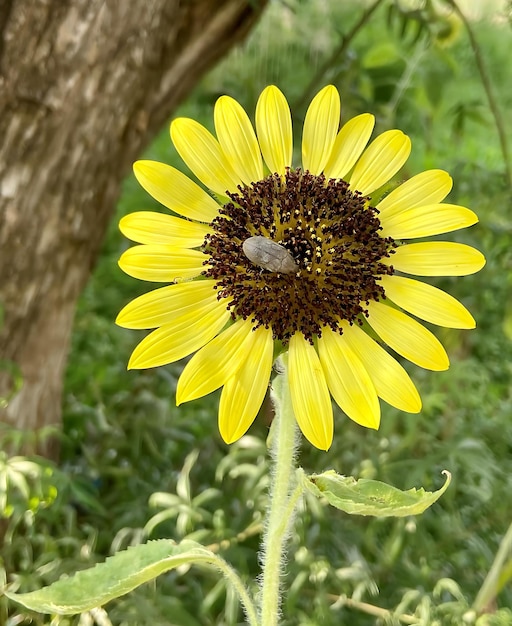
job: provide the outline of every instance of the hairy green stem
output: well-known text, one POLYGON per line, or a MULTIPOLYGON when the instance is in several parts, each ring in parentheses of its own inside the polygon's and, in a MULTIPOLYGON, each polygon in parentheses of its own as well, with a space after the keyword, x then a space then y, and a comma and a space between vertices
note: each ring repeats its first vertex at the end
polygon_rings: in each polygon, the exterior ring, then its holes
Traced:
POLYGON ((468 36, 482 84, 488 100, 489 106, 495 122, 501 148, 505 169, 508 186, 512 188, 512 166, 510 160, 507 138, 504 121, 496 99, 491 81, 485 66, 482 53, 472 27, 465 15, 461 10, 455 0, 448 0, 449 5, 451 5, 463 23, 468 36))
POLYGON ((297 489, 291 492, 295 474, 295 466, 297 431, 296 422, 291 403, 287 370, 277 377, 273 384, 273 398, 275 406, 275 421, 273 428, 271 446, 272 464, 270 494, 261 553, 262 569, 259 620, 260 626, 278 626, 280 611, 280 580, 284 564, 285 547, 293 517, 295 506, 298 500, 297 489))
POLYGON ((251 597, 246 587, 234 569, 222 558, 217 555, 212 555, 203 560, 216 567, 230 584, 237 594, 247 619, 248 626, 258 626, 257 612, 251 597))

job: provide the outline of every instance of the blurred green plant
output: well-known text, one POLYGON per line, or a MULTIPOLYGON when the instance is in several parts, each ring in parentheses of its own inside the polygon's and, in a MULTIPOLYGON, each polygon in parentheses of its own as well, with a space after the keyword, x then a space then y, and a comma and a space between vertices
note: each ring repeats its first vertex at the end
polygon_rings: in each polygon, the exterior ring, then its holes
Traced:
POLYGON ((17 511, 22 509, 34 515, 40 507, 50 506, 57 496, 55 486, 51 484, 52 469, 50 464, 37 463, 24 457, 8 457, 5 452, 0 452, 0 517, 9 518, 17 511))

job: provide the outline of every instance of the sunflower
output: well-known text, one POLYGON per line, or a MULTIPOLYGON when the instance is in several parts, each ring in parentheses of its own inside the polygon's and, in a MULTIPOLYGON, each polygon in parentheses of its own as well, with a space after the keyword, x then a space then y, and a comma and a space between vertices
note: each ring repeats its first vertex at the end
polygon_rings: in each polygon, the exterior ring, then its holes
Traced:
POLYGON ((473 329, 476 321, 462 304, 444 291, 408 276, 464 276, 480 270, 486 261, 481 253, 468 245, 444 241, 403 243, 474 225, 478 217, 468 208, 443 202, 453 184, 447 172, 432 168, 413 177, 382 197, 382 190, 405 163, 411 151, 411 140, 399 130, 385 131, 369 143, 376 119, 370 114, 357 115, 340 128, 340 98, 335 86, 326 86, 311 100, 302 129, 302 168, 292 167, 292 122, 288 103, 278 87, 268 86, 258 99, 254 127, 240 103, 228 96, 218 98, 214 111, 216 137, 193 119, 179 118, 171 123, 170 136, 183 161, 209 192, 170 165, 146 160, 135 162, 134 173, 143 189, 179 217, 155 212, 136 212, 121 219, 120 230, 138 244, 121 255, 119 266, 132 277, 169 284, 136 298, 121 310, 116 323, 129 329, 155 329, 135 347, 128 368, 154 368, 192 355, 177 382, 177 404, 196 399, 222 387, 219 408, 219 430, 226 443, 234 442, 246 432, 262 405, 276 356, 286 351, 292 407, 303 434, 316 448, 329 449, 334 434, 331 396, 348 417, 366 428, 379 428, 381 399, 405 412, 420 412, 421 399, 411 379, 399 362, 380 345, 378 338, 399 355, 430 371, 448 369, 449 359, 440 341, 415 318, 445 327, 473 329))

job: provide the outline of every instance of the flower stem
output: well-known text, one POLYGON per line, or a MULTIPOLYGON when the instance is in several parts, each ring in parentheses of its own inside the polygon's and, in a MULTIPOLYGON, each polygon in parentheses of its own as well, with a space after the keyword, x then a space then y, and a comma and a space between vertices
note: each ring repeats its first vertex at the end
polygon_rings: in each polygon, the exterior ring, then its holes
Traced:
POLYGON ((218 568, 237 594, 247 619, 248 626, 258 626, 257 613, 250 594, 235 570, 223 559, 217 555, 214 555, 213 558, 208 559, 209 562, 218 568))
POLYGON ((272 432, 271 450, 272 462, 270 494, 261 553, 262 569, 259 621, 261 626, 275 626, 279 623, 280 603, 280 578, 284 563, 284 550, 291 526, 294 511, 298 498, 295 490, 293 494, 291 492, 294 479, 297 441, 297 427, 292 405, 286 368, 283 374, 278 375, 274 382, 272 395, 275 407, 275 417, 272 432))
POLYGON ((472 608, 479 614, 492 610, 492 605, 498 594, 510 578, 510 556, 512 552, 512 523, 501 542, 497 553, 491 568, 483 584, 480 589, 474 602, 472 608), (508 568, 508 578, 505 572, 508 568))

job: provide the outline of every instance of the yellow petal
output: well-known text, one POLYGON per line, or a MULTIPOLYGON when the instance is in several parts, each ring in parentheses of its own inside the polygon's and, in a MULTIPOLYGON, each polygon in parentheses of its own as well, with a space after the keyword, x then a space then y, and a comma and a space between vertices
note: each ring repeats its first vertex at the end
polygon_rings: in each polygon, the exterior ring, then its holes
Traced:
POLYGON ((271 85, 264 89, 258 100, 255 117, 257 134, 264 160, 271 173, 285 174, 286 167, 291 167, 293 144, 292 124, 290 110, 285 97, 277 87, 271 85))
POLYGON ((339 128, 341 107, 339 93, 334 86, 328 85, 319 92, 313 99, 307 111, 304 123, 302 145, 302 158, 303 168, 316 175, 321 173, 331 154, 335 139, 339 128))
POLYGON ((273 343, 271 330, 260 327, 254 331, 255 341, 253 348, 248 354, 244 363, 237 373, 226 382, 222 391, 219 406, 219 431, 224 441, 229 444, 234 442, 244 435, 254 420, 263 402, 269 383, 273 359, 273 343))
POLYGON ((368 143, 375 124, 375 117, 368 113, 364 113, 355 117, 350 120, 342 127, 337 136, 328 162, 324 169, 324 173, 327 178, 343 178, 352 168, 368 143))
POLYGON ((419 394, 414 384, 405 370, 388 352, 372 339, 357 325, 350 326, 346 321, 341 322, 345 339, 348 344, 360 358, 371 378, 379 396, 385 401, 398 409, 412 413, 417 413, 421 410, 422 404, 419 394))
POLYGON ((216 193, 225 196, 227 191, 235 192, 241 181, 232 168, 219 143, 207 129, 194 120, 187 118, 178 118, 173 121, 170 128, 171 138, 180 156, 197 178, 207 187, 216 193))
POLYGON ((185 217, 202 222, 211 222, 218 213, 220 207, 215 200, 183 173, 168 165, 154 161, 142 160, 136 162, 133 167, 134 174, 141 186, 156 200, 173 211, 185 217))
POLYGON ((221 96, 216 103, 214 111, 214 120, 217 137, 224 153, 234 170, 244 183, 248 184, 261 180, 263 176, 263 165, 259 145, 250 120, 242 106, 235 100, 228 96, 221 96))
POLYGON ((206 395, 222 386, 233 376, 237 373, 254 347, 256 335, 252 330, 253 324, 248 320, 238 320, 197 352, 186 365, 179 379, 176 394, 177 405, 206 395))
POLYGON ((442 345, 434 335, 419 323, 400 311, 378 302, 373 301, 367 306, 369 313, 368 322, 376 333, 394 350, 399 354, 417 365, 429 370, 440 371, 448 369, 449 365, 449 359, 442 345))
POLYGON ((408 312, 424 320, 444 327, 453 328, 470 329, 476 326, 475 320, 464 306, 452 296, 437 288, 419 281, 399 276, 394 275, 390 276, 382 276, 380 282, 384 289, 387 297, 396 304, 408 312))
POLYGON ((406 210, 393 215, 389 218, 385 215, 379 215, 382 227, 381 236, 401 239, 425 237, 444 233, 468 227, 478 222, 478 218, 474 212, 462 206, 450 204, 433 204, 406 210))
POLYGON ((217 291, 214 290, 216 280, 200 280, 166 286, 146 293, 128 303, 119 313, 115 323, 120 326, 133 329, 141 329, 154 328, 167 324, 173 323, 176 318, 184 314, 198 310, 203 306, 208 307, 217 301, 217 291))
POLYGON ((118 263, 122 270, 129 275, 142 280, 158 282, 168 282, 176 280, 186 280, 198 276, 205 268, 204 263, 207 259, 204 253, 194 250, 159 244, 152 245, 139 245, 130 248, 123 253, 118 263))
POLYGON ((485 264, 485 258, 483 254, 469 245, 450 242, 439 242, 426 242, 403 245, 395 249, 393 254, 388 258, 383 259, 383 262, 402 272, 422 276, 464 276, 478 272, 485 264))
POLYGON ((366 369, 361 361, 345 340, 344 336, 337 333, 326 327, 322 329, 322 335, 318 342, 320 360, 330 392, 336 402, 349 418, 361 425, 368 428, 378 429, 380 422, 380 407, 376 390, 372 381, 366 369))
POLYGON ((119 227, 122 233, 131 240, 142 244, 161 244, 191 248, 199 246, 204 242, 206 234, 210 233, 211 229, 208 225, 181 219, 170 215, 149 211, 141 211, 128 214, 120 220, 119 227))
POLYGON ((156 367, 180 360, 203 346, 219 333, 228 321, 230 313, 222 306, 217 301, 207 307, 203 307, 192 313, 177 317, 171 324, 167 324, 152 332, 139 343, 133 352, 128 365, 128 369, 142 369, 156 367))
POLYGON ((291 338, 289 346, 289 382, 293 409, 301 431, 308 440, 319 449, 326 450, 331 446, 333 435, 333 417, 329 391, 320 361, 315 349, 304 337, 302 333, 296 332, 291 338))
POLYGON ((378 136, 369 146, 358 161, 350 178, 350 187, 352 191, 358 191, 364 196, 381 187, 395 175, 408 159, 411 149, 411 142, 408 136, 398 130, 389 130, 378 136))
POLYGON ((420 206, 441 203, 450 191, 453 183, 449 174, 443 170, 433 169, 418 174, 399 186, 391 192, 381 201, 376 206, 380 213, 388 218, 402 211, 420 206))

